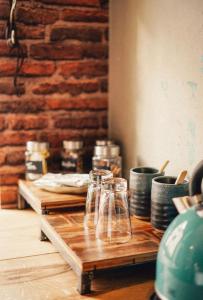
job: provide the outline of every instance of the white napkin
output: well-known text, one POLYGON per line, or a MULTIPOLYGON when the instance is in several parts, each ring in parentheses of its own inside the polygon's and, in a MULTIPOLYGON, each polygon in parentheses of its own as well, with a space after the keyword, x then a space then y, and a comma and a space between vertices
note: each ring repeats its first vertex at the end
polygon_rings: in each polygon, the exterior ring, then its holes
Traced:
POLYGON ((89 181, 89 175, 87 174, 61 174, 47 173, 47 174, 43 176, 39 179, 34 181, 34 184, 37 186, 41 187, 45 186, 56 187, 64 186, 79 187, 87 186, 89 181))

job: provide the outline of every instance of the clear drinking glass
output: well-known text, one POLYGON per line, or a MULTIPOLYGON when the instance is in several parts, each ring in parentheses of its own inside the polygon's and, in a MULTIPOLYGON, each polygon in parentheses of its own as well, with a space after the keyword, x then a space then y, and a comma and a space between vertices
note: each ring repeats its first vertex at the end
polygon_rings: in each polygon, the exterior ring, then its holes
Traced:
POLYGON ((88 188, 87 196, 86 201, 86 208, 84 220, 84 227, 87 231, 87 229, 96 228, 97 222, 98 221, 99 205, 101 192, 101 188, 102 182, 104 182, 114 177, 111 171, 107 170, 99 169, 101 170, 92 170, 89 174, 90 178, 90 182, 88 188))
POLYGON ((99 215, 97 224, 96 229, 96 237, 101 240, 106 242, 115 243, 124 243, 130 240, 132 236, 131 224, 128 203, 127 180, 122 178, 114 178, 107 181, 102 184, 101 195, 99 209, 99 215))

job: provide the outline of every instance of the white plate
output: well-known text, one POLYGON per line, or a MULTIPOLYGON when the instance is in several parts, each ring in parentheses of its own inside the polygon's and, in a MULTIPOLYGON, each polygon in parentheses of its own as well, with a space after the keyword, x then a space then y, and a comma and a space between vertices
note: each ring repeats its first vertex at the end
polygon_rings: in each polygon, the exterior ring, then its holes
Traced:
POLYGON ((56 187, 46 186, 37 186, 42 189, 53 193, 70 194, 83 194, 87 192, 87 186, 79 187, 60 186, 56 187))

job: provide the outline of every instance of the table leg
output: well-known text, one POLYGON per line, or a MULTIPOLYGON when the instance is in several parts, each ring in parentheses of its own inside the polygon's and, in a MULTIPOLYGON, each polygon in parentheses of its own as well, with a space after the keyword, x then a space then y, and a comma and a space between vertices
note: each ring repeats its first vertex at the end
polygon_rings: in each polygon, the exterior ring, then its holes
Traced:
POLYGON ((79 276, 78 281, 78 290, 81 295, 90 293, 91 291, 91 282, 93 278, 93 272, 84 272, 79 276))
POLYGON ((47 237, 43 231, 41 229, 40 236, 40 241, 49 241, 48 237, 47 237))
POLYGON ((26 208, 26 202, 23 197, 19 194, 18 195, 18 209, 22 209, 21 210, 26 208))

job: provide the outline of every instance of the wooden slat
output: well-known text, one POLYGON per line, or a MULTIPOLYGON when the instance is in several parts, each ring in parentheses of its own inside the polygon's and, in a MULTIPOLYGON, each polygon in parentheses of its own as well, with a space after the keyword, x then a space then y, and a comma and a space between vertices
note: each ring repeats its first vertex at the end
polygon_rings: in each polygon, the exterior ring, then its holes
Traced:
POLYGON ((57 253, 47 254, 22 258, 0 261, 0 299, 5 300, 46 300, 110 300, 121 300, 125 299, 132 300, 149 300, 149 297, 153 290, 154 266, 139 266, 132 268, 125 269, 125 274, 123 270, 113 270, 108 273, 104 272, 98 275, 92 286, 93 293, 90 295, 82 296, 76 291, 77 281, 76 276, 67 264, 57 253))
POLYGON ((52 215, 43 217, 42 228, 46 235, 48 232, 48 238, 52 241, 59 252, 63 252, 63 256, 65 259, 69 258, 73 258, 71 265, 78 274, 78 268, 83 272, 98 269, 112 268, 113 267, 152 261, 156 259, 160 238, 155 232, 150 223, 139 220, 132 216, 132 222, 133 238, 128 243, 120 244, 105 244, 100 241, 95 239, 95 235, 93 231, 90 231, 88 235, 84 233, 83 224, 83 213, 79 212, 74 214, 68 213, 52 215), (78 256, 78 261, 74 258, 78 256))
POLYGON ((23 197, 32 207, 36 212, 41 213, 43 208, 44 209, 52 209, 56 208, 73 207, 83 206, 85 205, 86 195, 79 195, 59 194, 53 193, 41 190, 32 183, 24 180, 19 180, 18 187, 19 185, 19 192, 23 197))
MULTIPOLYGON (((58 253, 46 253, 50 247, 55 251, 49 242, 39 242, 37 237, 39 228, 38 227, 39 217, 31 210, 26 210, 22 211, 16 210, 2 210, 0 213, 0 238, 1 242, 0 255, 0 299, 5 300, 74 300, 121 300, 125 299, 132 300, 149 300, 149 297, 153 290, 154 265, 142 265, 130 268, 111 270, 107 272, 98 273, 96 278, 92 284, 92 289, 93 293, 91 295, 81 296, 76 289, 78 279, 70 267, 61 257, 58 253), (3 248, 9 252, 6 258, 1 248, 3 248), (18 252, 18 258, 16 258, 16 249, 18 252), (19 240, 19 245, 15 242, 19 240), (38 252, 35 251, 38 247, 38 252)), ((59 221, 58 225, 63 225, 59 221)))
POLYGON ((42 243, 39 241, 40 231, 40 223, 39 216, 31 210, 27 210, 26 212, 18 210, 0 210, 0 239, 1 243, 0 250, 0 260, 20 257, 25 256, 36 255, 56 252, 55 248, 49 243, 42 243))

